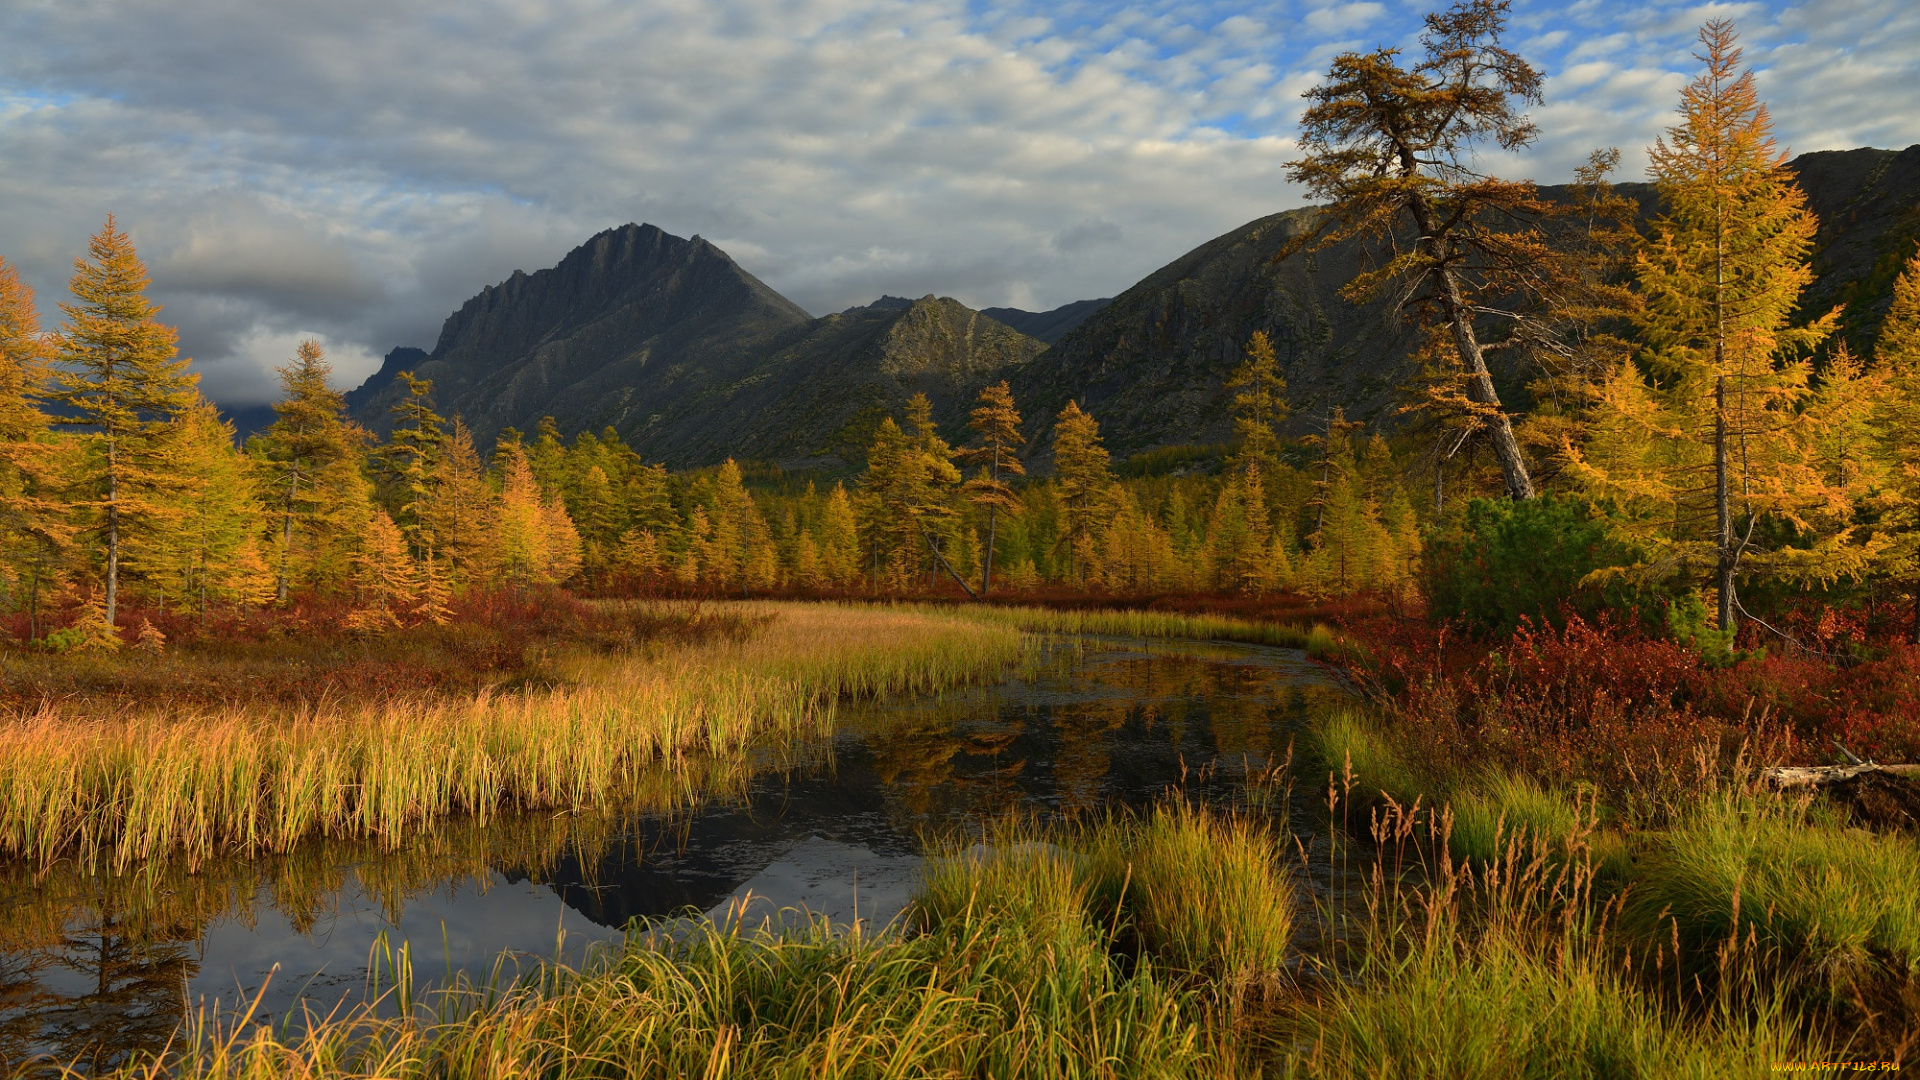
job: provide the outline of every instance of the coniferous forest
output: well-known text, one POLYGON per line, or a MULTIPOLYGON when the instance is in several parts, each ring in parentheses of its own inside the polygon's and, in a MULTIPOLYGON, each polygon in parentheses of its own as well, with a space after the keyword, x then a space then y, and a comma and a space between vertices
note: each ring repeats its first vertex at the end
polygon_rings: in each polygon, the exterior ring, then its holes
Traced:
POLYGON ((1123 457, 1080 393, 1036 412, 1003 380, 960 402, 919 394, 867 427, 836 470, 740 460, 686 470, 643 459, 616 430, 506 429, 483 441, 410 370, 379 437, 355 420, 319 341, 285 359, 271 423, 243 438, 202 393, 126 231, 109 215, 51 306, 0 259, 0 887, 19 915, 1 917, 0 1053, 51 1076, 1757 1076, 1785 1070, 1896 1069, 1920 1048, 1920 273, 1920 250, 1897 251, 1884 294, 1815 306, 1817 216, 1790 168, 1732 22, 1708 22, 1669 127, 1648 152, 1652 201, 1622 193, 1618 150, 1598 148, 1564 188, 1479 171, 1537 138, 1542 72, 1506 46, 1507 0, 1466 0, 1426 17, 1419 48, 1340 53, 1306 96, 1290 176, 1318 207, 1288 257, 1359 243, 1372 256, 1341 292, 1353 304, 1386 302, 1418 340, 1387 409, 1359 422, 1340 403, 1290 394, 1284 352, 1266 331, 1232 342, 1229 443, 1158 446, 1123 457), (386 906, 471 881, 594 882, 653 815, 688 830, 635 860, 684 858, 706 811, 800 800, 819 746, 831 783, 867 783, 918 862, 893 923, 819 912, 749 927, 744 896, 639 911, 605 951, 423 989, 382 935, 366 1001, 299 1020, 188 1001, 185 952, 149 970, 142 939, 186 941, 268 897, 298 932, 337 900, 347 868, 386 906), (153 1031, 45 1018, 37 966, 89 933, 100 942, 90 1008, 170 1017, 153 1031), (165 1004, 106 1005, 111 985, 165 1004))

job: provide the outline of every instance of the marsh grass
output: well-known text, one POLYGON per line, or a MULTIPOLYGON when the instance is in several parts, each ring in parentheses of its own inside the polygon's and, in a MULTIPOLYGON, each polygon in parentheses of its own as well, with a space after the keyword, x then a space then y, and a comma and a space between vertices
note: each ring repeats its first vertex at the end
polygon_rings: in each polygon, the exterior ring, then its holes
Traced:
POLYGON ((1090 917, 1080 856, 1044 843, 1025 843, 936 863, 919 902, 914 935, 835 935, 823 924, 779 935, 702 925, 690 934, 662 935, 637 925, 622 949, 595 957, 577 971, 554 964, 512 985, 472 985, 416 996, 402 956, 390 960, 388 1007, 267 1027, 203 1011, 169 1054, 125 1067, 116 1076, 146 1080, 164 1075, 219 1080, 279 1078, 656 1077, 856 1077, 975 1076, 1057 1078, 1233 1077, 1248 1071, 1207 997, 1143 959, 1124 969, 1112 959, 1112 930, 1090 917))
POLYGON ((771 617, 753 636, 608 654, 596 651, 555 658, 564 685, 516 692, 481 692, 463 700, 405 699, 335 708, 317 707, 290 718, 265 717, 241 705, 198 712, 131 711, 109 720, 69 718, 52 702, 29 716, 0 723, 0 853, 44 866, 65 858, 122 869, 179 854, 193 864, 224 850, 247 854, 285 851, 309 835, 370 837, 392 845, 434 823, 459 814, 484 820, 500 810, 574 810, 618 801, 652 777, 657 763, 742 752, 756 739, 819 732, 843 698, 932 691, 998 675, 1030 654, 1017 630, 933 613, 797 604, 743 604, 742 612, 771 617))
POLYGON ((1843 826, 1801 803, 1766 796, 1728 795, 1705 801, 1694 815, 1659 837, 1640 872, 1628 915, 1647 939, 1662 947, 1670 941, 1682 959, 1675 972, 1683 978, 1724 963, 1721 945, 1731 942, 1770 976, 1784 976, 1819 994, 1843 996, 1864 982, 1900 984, 1912 995, 1920 968, 1920 849, 1909 836, 1876 834, 1843 826))
MULTIPOLYGON (((1033 607, 980 605, 961 608, 941 608, 937 610, 955 611, 972 620, 1014 627, 1028 632, 1146 638, 1166 638, 1223 641, 1308 649, 1314 632, 1296 625, 1261 622, 1224 616, 1144 610, 1107 609, 1091 610, 1067 610, 1033 607)), ((1322 626, 1316 628, 1327 643, 1334 640, 1333 632, 1322 626)))

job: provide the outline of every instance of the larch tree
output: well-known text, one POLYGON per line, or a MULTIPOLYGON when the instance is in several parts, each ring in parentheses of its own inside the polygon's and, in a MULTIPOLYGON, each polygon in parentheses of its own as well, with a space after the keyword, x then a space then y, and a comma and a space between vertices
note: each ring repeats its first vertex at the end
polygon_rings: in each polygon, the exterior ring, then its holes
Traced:
POLYGON ((494 569, 496 547, 493 526, 498 510, 498 497, 490 486, 469 428, 456 416, 433 468, 431 483, 435 493, 426 522, 434 538, 438 560, 448 568, 449 587, 456 589, 472 584, 486 584, 494 569))
POLYGON ((1112 481, 1109 469, 1110 455, 1103 445, 1097 422, 1071 399, 1056 418, 1053 444, 1054 470, 1065 520, 1062 540, 1068 551, 1068 581, 1077 582, 1093 570, 1094 538, 1104 521, 1107 497, 1112 481))
POLYGON ((125 529, 135 522, 149 522, 166 514, 171 478, 165 469, 167 440, 176 432, 176 422, 197 398, 197 379, 176 349, 176 331, 157 320, 159 309, 144 296, 150 280, 130 240, 111 217, 89 241, 90 259, 77 259, 70 289, 76 301, 61 305, 68 324, 57 340, 57 367, 47 398, 62 412, 61 423, 81 430, 84 450, 76 476, 87 536, 94 537, 102 564, 104 618, 110 625, 117 617, 125 529))
POLYGON ((432 407, 433 381, 416 377, 409 371, 397 375, 407 387, 407 395, 390 409, 395 419, 387 442, 378 456, 396 522, 417 558, 431 557, 435 540, 430 527, 434 497, 433 473, 444 443, 444 420, 432 407))
POLYGON ((279 369, 283 397, 274 406, 277 418, 252 445, 261 463, 262 497, 274 520, 272 558, 277 603, 285 604, 296 582, 327 561, 321 550, 349 548, 346 538, 356 536, 365 513, 357 505, 363 498, 343 497, 342 486, 365 487, 358 474, 364 442, 361 432, 346 419, 343 396, 330 385, 331 368, 318 341, 301 341, 291 362, 279 369), (346 521, 339 517, 342 506, 352 508, 346 521))
POLYGON ((517 587, 551 584, 552 553, 549 538, 549 525, 544 503, 525 453, 517 441, 495 450, 501 461, 501 489, 498 514, 494 528, 499 570, 504 580, 517 587))
POLYGON ((1024 441, 1020 433, 1021 418, 1016 408, 1009 384, 1005 380, 982 390, 972 411, 969 425, 976 437, 972 443, 958 452, 958 459, 979 466, 978 473, 963 484, 963 496, 969 503, 986 511, 987 533, 981 560, 981 596, 987 595, 991 588, 998 517, 1001 513, 1018 514, 1021 504, 1006 478, 1025 476, 1025 469, 1017 454, 1024 441))
POLYGON ((149 575, 163 602, 170 598, 203 617, 212 603, 261 603, 272 594, 273 578, 257 541, 263 511, 255 493, 255 474, 234 447, 234 430, 211 403, 199 399, 177 422, 179 430, 168 442, 169 471, 175 479, 174 512, 159 521, 136 521, 130 525, 126 543, 139 562, 151 568, 149 575))
POLYGON ((1809 256, 1817 224, 1772 137, 1771 118, 1742 62, 1732 23, 1714 20, 1700 31, 1705 70, 1682 91, 1679 121, 1651 149, 1651 171, 1663 208, 1635 261, 1635 277, 1645 303, 1639 325, 1643 347, 1632 363, 1620 365, 1600 388, 1585 448, 1571 457, 1575 473, 1596 493, 1623 506, 1622 518, 1679 564, 1705 568, 1716 594, 1718 627, 1729 632, 1737 626, 1737 577, 1754 568, 1781 575, 1821 574, 1822 555, 1804 547, 1763 548, 1759 527, 1770 519, 1802 534, 1819 531, 1805 510, 1822 498, 1804 411, 1810 400, 1813 369, 1805 357, 1833 331, 1838 311, 1796 328, 1789 321, 1812 274, 1809 256))
POLYGON ((1246 359, 1225 384, 1228 389, 1237 391, 1232 402, 1234 432, 1239 442, 1238 456, 1241 466, 1255 466, 1266 478, 1274 477, 1282 463, 1279 428, 1289 413, 1285 379, 1279 370, 1276 353, 1270 337, 1264 330, 1252 334, 1245 351, 1246 359))
POLYGON ((852 501, 844 485, 839 483, 827 497, 816 536, 823 575, 833 584, 843 586, 853 584, 860 575, 860 556, 856 517, 852 501))
POLYGON ((1552 264, 1550 247, 1529 220, 1551 213, 1530 182, 1510 182, 1477 173, 1471 164, 1484 147, 1515 151, 1533 142, 1538 129, 1521 109, 1541 101, 1541 72, 1500 44, 1509 10, 1508 0, 1463 0, 1445 11, 1426 16, 1420 61, 1404 67, 1398 48, 1339 54, 1324 81, 1305 93, 1310 102, 1302 120, 1302 157, 1287 166, 1290 176, 1330 206, 1316 243, 1324 244, 1357 237, 1388 241, 1411 229, 1411 244, 1347 286, 1347 296, 1357 299, 1393 291, 1403 308, 1424 313, 1450 340, 1467 404, 1487 433, 1511 498, 1531 498, 1536 493, 1530 471, 1493 381, 1476 321, 1496 297, 1532 291, 1541 269, 1552 264))
POLYGON ((1875 343, 1874 366, 1886 383, 1888 392, 1880 396, 1876 418, 1878 451, 1888 473, 1882 527, 1890 544, 1886 559, 1886 574, 1908 592, 1914 613, 1910 640, 1920 645, 1920 325, 1920 252, 1915 253, 1896 282, 1894 298, 1875 343))
POLYGON ((61 482, 56 447, 49 437, 49 420, 35 402, 48 377, 49 346, 41 333, 32 292, 9 263, 0 258, 0 584, 15 607, 23 607, 29 615, 29 636, 36 636, 40 587, 70 550, 72 534, 59 493, 61 482))
POLYGON ((929 554, 929 583, 936 579, 939 571, 944 570, 971 596, 972 590, 965 577, 955 570, 946 554, 955 539, 959 520, 951 495, 961 484, 961 474, 954 463, 955 452, 939 434, 932 417, 932 401, 923 393, 917 393, 908 401, 907 418, 912 449, 909 460, 906 510, 929 554))

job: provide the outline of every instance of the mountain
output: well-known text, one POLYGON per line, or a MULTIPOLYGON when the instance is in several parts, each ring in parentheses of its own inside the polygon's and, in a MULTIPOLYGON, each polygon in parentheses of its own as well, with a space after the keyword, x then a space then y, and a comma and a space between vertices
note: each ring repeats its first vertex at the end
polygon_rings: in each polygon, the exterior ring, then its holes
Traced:
MULTIPOLYGON (((857 462, 882 416, 898 413, 912 392, 928 392, 945 435, 957 442, 978 387, 1004 377, 1012 383, 1035 448, 1045 445, 1052 418, 1070 398, 1094 414, 1117 458, 1158 446, 1224 442, 1231 436, 1226 382, 1256 329, 1273 336, 1294 404, 1293 429, 1300 433, 1336 404, 1355 419, 1389 421, 1416 336, 1401 317, 1382 303, 1351 305, 1338 294, 1371 257, 1358 242, 1311 252, 1290 249, 1318 212, 1307 207, 1264 217, 1202 244, 1110 300, 1082 301, 1043 313, 1001 307, 976 312, 948 298, 892 296, 815 320, 698 237, 686 241, 644 224, 601 232, 550 269, 514 277, 482 291, 449 318, 433 351, 397 349, 349 399, 355 418, 383 432, 399 369, 434 379, 440 412, 463 415, 484 444, 506 424, 527 430, 550 414, 567 435, 611 425, 646 457, 676 466, 711 464, 730 456, 832 467, 857 462)), ((1857 350, 1871 343, 1897 275, 1920 237, 1920 145, 1901 151, 1867 149, 1806 154, 1792 162, 1820 223, 1813 260, 1819 277, 1802 306, 1805 319, 1846 303, 1845 332, 1857 350)), ((1526 406, 1518 375, 1495 372, 1504 399, 1526 406)), ((1620 185, 1651 214, 1656 200, 1648 184, 1620 185)))
POLYGON ((722 250, 699 238, 680 240, 650 225, 629 225, 594 236, 551 269, 515 275, 472 298, 447 320, 433 352, 404 348, 390 351, 380 370, 348 395, 350 414, 380 434, 390 428, 390 407, 405 395, 396 375, 403 369, 432 380, 437 411, 465 418, 483 447, 505 426, 531 431, 542 416, 552 416, 566 435, 611 426, 645 457, 677 466, 712 464, 728 457, 844 462, 862 455, 883 415, 899 412, 913 392, 926 392, 939 403, 946 430, 957 431, 986 376, 1033 359, 1046 345, 950 299, 883 297, 874 303, 816 320, 737 266, 722 250))
POLYGON ((900 415, 909 396, 924 391, 935 404, 935 419, 949 439, 958 439, 980 388, 1028 365, 1046 345, 952 299, 928 295, 900 306, 890 297, 814 321, 805 334, 761 359, 747 376, 679 405, 687 415, 705 418, 675 436, 654 441, 667 460, 715 460, 726 455, 832 468, 862 459, 883 417, 900 415))
MULTIPOLYGON (((1311 225, 1317 212, 1309 207, 1260 218, 1190 251, 1120 294, 1012 378, 1035 447, 1043 446, 1053 417, 1070 398, 1096 416, 1116 457, 1158 446, 1223 442, 1230 437, 1230 395, 1224 386, 1252 333, 1263 329, 1273 337, 1294 406, 1291 427, 1302 433, 1332 404, 1359 420, 1387 420, 1416 339, 1404 321, 1382 303, 1352 305, 1337 294, 1361 268, 1368 252, 1355 242, 1312 252, 1287 249, 1311 225)), ((1841 302, 1848 305, 1844 329, 1856 351, 1869 347, 1890 301, 1892 284, 1920 238, 1920 145, 1900 151, 1871 149, 1809 153, 1790 162, 1820 223, 1813 255, 1818 278, 1802 303, 1802 318, 1813 318, 1841 302)), ((1514 374, 1495 372, 1504 400, 1524 408, 1524 392, 1514 374)), ((1651 185, 1619 185, 1650 217, 1658 203, 1651 185)))
MULTIPOLYGON (((441 414, 463 416, 483 446, 504 426, 527 427, 550 414, 567 433, 613 427, 642 448, 659 441, 684 442, 683 429, 706 418, 687 415, 686 404, 749 375, 758 360, 802 335, 813 321, 808 314, 749 274, 718 248, 701 238, 680 239, 649 225, 628 225, 597 234, 550 269, 515 275, 480 292, 449 317, 432 352, 411 370, 435 383, 434 399, 441 414)), ((388 409, 405 393, 386 366, 356 392, 352 415, 379 434, 390 426, 388 409)))
POLYGON ((1057 342, 1065 335, 1110 302, 1110 297, 1073 302, 1044 312, 1032 312, 1010 307, 998 307, 982 309, 982 313, 1022 333, 1051 345, 1057 342))

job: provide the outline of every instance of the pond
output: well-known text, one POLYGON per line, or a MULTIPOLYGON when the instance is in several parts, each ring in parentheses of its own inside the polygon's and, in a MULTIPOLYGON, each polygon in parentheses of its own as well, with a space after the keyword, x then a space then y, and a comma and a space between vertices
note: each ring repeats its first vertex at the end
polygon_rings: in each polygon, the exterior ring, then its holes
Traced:
POLYGON ((1013 813, 1041 820, 1151 803, 1173 789, 1215 802, 1241 799, 1248 780, 1270 777, 1311 715, 1348 698, 1337 680, 1296 650, 1222 644, 1079 639, 1052 647, 1023 675, 961 692, 842 708, 831 737, 806 746, 765 749, 748 765, 680 779, 678 805, 616 814, 536 815, 452 824, 386 852, 373 844, 317 841, 273 859, 225 860, 197 868, 161 867, 113 878, 0 867, 0 1063, 39 1054, 105 1066, 138 1049, 159 1049, 198 1007, 257 1003, 256 1020, 327 1012, 368 993, 370 963, 386 972, 403 950, 419 983, 453 976, 504 981, 538 958, 577 959, 588 947, 620 941, 630 920, 700 913, 765 922, 798 908, 837 923, 879 927, 900 910, 916 883, 925 844, 1013 813))

